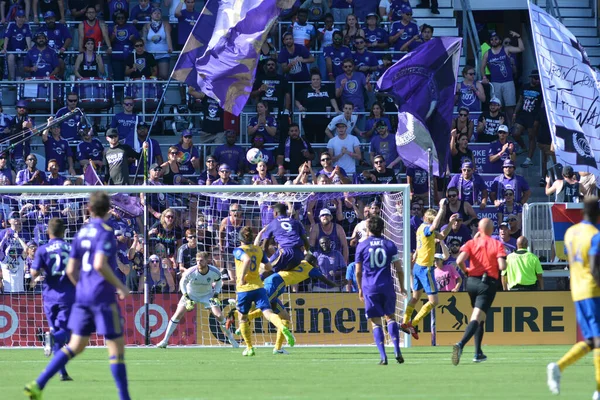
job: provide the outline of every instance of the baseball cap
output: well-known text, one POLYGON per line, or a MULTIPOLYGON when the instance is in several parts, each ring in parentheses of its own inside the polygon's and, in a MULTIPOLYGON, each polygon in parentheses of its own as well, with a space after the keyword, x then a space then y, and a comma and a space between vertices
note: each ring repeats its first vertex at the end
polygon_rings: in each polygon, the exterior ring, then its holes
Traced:
POLYGON ((562 170, 562 175, 564 176, 571 177, 574 173, 573 167, 571 166, 564 166, 562 170))
POLYGON ((157 163, 153 163, 149 168, 150 170, 161 169, 161 168, 157 163))
POLYGON ((119 135, 118 130, 115 128, 111 128, 106 131, 106 137, 118 137, 119 135))
POLYGON ((224 170, 230 171, 231 169, 228 164, 224 164, 226 163, 219 165, 219 171, 226 171, 224 170))
POLYGON ((27 247, 37 247, 38 245, 37 243, 33 241, 29 241, 28 243, 27 241, 27 247))
POLYGON ((499 133, 500 131, 505 132, 509 132, 509 130, 507 126, 505 125, 500 125, 498 128, 499 133))
POLYGON ((374 17, 378 19, 379 19, 379 15, 377 13, 371 12, 372 13, 368 13, 366 17, 366 19, 371 18, 369 17, 374 17))
POLYGON ((451 245, 455 245, 455 244, 459 246, 461 245, 461 244, 460 240, 456 239, 451 239, 453 240, 450 240, 449 244, 451 245))
POLYGON ((52 11, 47 11, 43 16, 44 19, 55 17, 55 13, 52 11))
POLYGON ((490 34, 490 39, 494 37, 500 37, 498 33, 496 31, 492 31, 490 34))
POLYGON ((507 227, 508 229, 509 225, 507 221, 503 221, 500 225, 500 227, 507 227))
POLYGON ((443 260, 444 258, 443 254, 441 253, 435 253, 434 255, 434 259, 438 259, 443 260))
POLYGON ((16 104, 16 107, 19 107, 28 108, 28 104, 27 101, 23 100, 19 100, 16 104))
POLYGON ((16 16, 19 17, 24 17, 25 15, 25 14, 24 10, 19 9, 16 13, 16 16))
POLYGON ((490 99, 490 103, 495 103, 501 106, 502 105, 501 100, 497 97, 493 97, 490 99))
POLYGON ((473 165, 472 162, 468 161, 466 161, 462 163, 461 169, 468 168, 473 169, 473 165))
POLYGON ((529 75, 530 77, 539 76, 540 74, 539 75, 539 70, 537 69, 532 69, 530 75, 529 75))
POLYGON ((147 128, 149 127, 148 123, 144 121, 140 121, 139 123, 138 121, 137 128, 147 128))
POLYGON ((336 123, 336 127, 338 126, 342 126, 340 125, 346 126, 346 123, 342 121, 340 121, 336 123))
POLYGON ((149 261, 158 261, 161 259, 156 255, 154 254, 149 257, 149 261))
POLYGON ((184 129, 181 133, 182 137, 188 137, 193 136, 192 132, 190 130, 186 129, 184 129))
POLYGON ((319 213, 319 217, 326 215, 328 216, 332 216, 331 211, 328 209, 322 209, 319 213))
POLYGON ((15 219, 21 219, 19 212, 15 211, 14 211, 9 214, 8 220, 15 219))
POLYGON ((503 163, 503 167, 515 167, 515 166, 512 160, 508 159, 506 159, 503 163))

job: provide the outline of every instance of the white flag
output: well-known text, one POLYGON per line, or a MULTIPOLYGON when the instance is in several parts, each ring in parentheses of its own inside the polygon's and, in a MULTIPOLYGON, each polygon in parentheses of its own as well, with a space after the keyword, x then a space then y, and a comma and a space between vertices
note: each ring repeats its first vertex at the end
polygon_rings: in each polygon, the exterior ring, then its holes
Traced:
POLYGON ((550 130, 558 162, 564 165, 571 165, 575 171, 586 171, 594 174, 600 186, 600 83, 583 47, 569 30, 552 16, 530 2, 529 8, 537 61, 550 130))

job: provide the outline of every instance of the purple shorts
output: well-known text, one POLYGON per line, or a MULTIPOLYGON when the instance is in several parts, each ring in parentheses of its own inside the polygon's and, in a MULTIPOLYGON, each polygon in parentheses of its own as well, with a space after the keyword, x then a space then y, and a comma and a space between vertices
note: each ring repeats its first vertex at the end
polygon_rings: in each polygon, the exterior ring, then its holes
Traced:
POLYGON ((304 258, 304 252, 300 248, 294 247, 296 248, 281 248, 270 258, 274 261, 271 261, 274 272, 278 272, 287 269, 291 269, 299 265, 304 258))
POLYGON ((367 318, 373 318, 382 317, 386 315, 395 315, 396 299, 395 291, 391 290, 383 293, 364 293, 365 310, 367 318))
POLYGON ((44 303, 44 311, 50 328, 52 328, 55 330, 68 330, 68 323, 71 312, 72 304, 66 304, 56 303, 52 304, 44 303))
POLYGON ((92 306, 75 303, 73 306, 68 326, 72 333, 82 336, 89 336, 94 332, 110 340, 123 336, 123 319, 117 303, 94 305, 92 306))

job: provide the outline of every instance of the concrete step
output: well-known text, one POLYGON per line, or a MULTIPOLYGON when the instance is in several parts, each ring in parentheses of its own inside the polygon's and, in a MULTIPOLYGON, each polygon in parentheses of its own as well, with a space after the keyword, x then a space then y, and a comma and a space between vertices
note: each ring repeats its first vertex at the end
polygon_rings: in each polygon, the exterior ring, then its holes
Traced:
POLYGON ((596 27, 584 27, 578 26, 580 27, 568 27, 569 31, 579 39, 581 37, 593 37, 597 38, 598 36, 598 31, 596 27))
POLYGON ((593 16, 592 12, 588 5, 584 8, 560 8, 560 13, 561 17, 565 18, 570 17, 584 17, 588 18, 593 16))
POLYGON ((439 9, 440 13, 439 15, 432 14, 430 9, 421 9, 413 8, 413 17, 418 20, 421 18, 454 18, 454 8, 441 8, 441 4, 439 9))
POLYGON ((424 17, 426 18, 420 18, 416 21, 417 25, 427 24, 435 27, 436 31, 435 33, 437 34, 437 27, 457 27, 457 22, 455 18, 430 18, 424 17))
MULTIPOLYGON (((558 0, 557 3, 562 14, 562 9, 571 8, 589 8, 590 4, 589 0, 558 0)), ((537 5, 541 8, 545 9, 547 1, 552 1, 554 5, 555 0, 538 0, 537 5)))
POLYGON ((600 39, 597 37, 577 37, 578 41, 585 47, 591 46, 595 46, 599 44, 600 43, 600 39))
POLYGON ((434 26, 434 36, 439 37, 457 37, 458 35, 458 28, 456 27, 438 27, 434 26))
POLYGON ((596 19, 592 17, 588 17, 590 18, 563 18, 562 23, 570 29, 572 28, 570 27, 594 27, 595 29, 596 23, 596 19))

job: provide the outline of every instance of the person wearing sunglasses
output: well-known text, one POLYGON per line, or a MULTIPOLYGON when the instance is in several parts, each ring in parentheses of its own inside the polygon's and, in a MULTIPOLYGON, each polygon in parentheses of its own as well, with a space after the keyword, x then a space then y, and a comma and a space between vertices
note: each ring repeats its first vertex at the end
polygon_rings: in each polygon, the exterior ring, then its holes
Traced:
POLYGON ((145 42, 141 39, 136 39, 134 43, 134 52, 127 57, 125 65, 125 75, 133 79, 139 79, 143 76, 147 79, 157 76, 158 70, 157 63, 153 55, 146 51, 145 50, 145 42))
POLYGON ((177 216, 174 210, 170 208, 166 208, 161 214, 160 220, 155 223, 148 232, 150 239, 155 245, 161 244, 165 249, 165 256, 168 261, 169 271, 172 275, 174 279, 178 268, 176 266, 176 251, 182 244, 183 232, 179 225, 177 216))
POLYGON ((474 131, 474 121, 469 118, 470 112, 468 108, 464 106, 461 106, 458 111, 458 117, 452 120, 452 130, 456 130, 456 134, 462 135, 463 133, 467 138, 467 142, 471 141, 474 131))
POLYGON ((183 273, 191 267, 196 265, 196 256, 199 250, 197 244, 198 243, 197 238, 196 229, 192 228, 188 228, 185 232, 184 238, 185 242, 177 250, 177 258, 176 256, 177 265, 179 269, 179 273, 183 273))
MULTIPOLYGON (((61 128, 60 124, 54 124, 50 129, 45 129, 42 133, 42 140, 44 147, 47 163, 46 168, 48 168, 48 160, 55 159, 59 168, 59 172, 67 172, 72 176, 76 175, 73 165, 73 156, 71 148, 68 141, 61 136, 61 128)), ((48 118, 48 123, 51 123, 54 117, 48 118)))
POLYGON ((385 158, 381 155, 376 155, 373 159, 373 169, 363 171, 362 174, 366 180, 376 184, 393 184, 398 183, 395 171, 392 169, 387 167, 385 158))
POLYGON ((513 190, 515 197, 515 202, 522 204, 525 204, 531 196, 531 190, 527 181, 524 177, 515 173, 515 166, 513 160, 508 159, 503 162, 503 173, 496 177, 492 183, 490 193, 490 199, 494 202, 494 206, 498 207, 503 200, 505 191, 509 189, 513 190))
POLYGON ((16 178, 16 185, 46 185, 47 181, 46 174, 42 171, 36 168, 37 164, 37 157, 33 154, 29 154, 25 160, 26 164, 26 168, 18 171, 16 178))
POLYGON ((504 125, 508 122, 505 115, 501 110, 502 106, 501 100, 496 97, 492 97, 489 102, 489 110, 485 110, 480 114, 476 128, 477 134, 477 143, 490 143, 497 139, 498 135, 498 130, 501 125, 504 125))
MULTIPOLYGON (((176 284, 171 274, 169 274, 167 269, 163 267, 162 259, 160 258, 158 254, 152 254, 148 260, 149 271, 148 275, 148 279, 150 287, 150 292, 154 294, 167 293, 174 293, 176 290, 176 284)), ((142 273, 139 278, 138 288, 143 288, 145 283, 145 277, 142 273)))
POLYGON ((511 238, 511 234, 510 225, 506 217, 503 222, 499 224, 499 231, 498 235, 494 235, 491 237, 501 242, 504 247, 505 251, 507 255, 515 251, 517 247, 517 239, 512 237, 511 238))
POLYGON ((141 117, 138 118, 138 115, 134 113, 134 101, 133 97, 128 96, 123 99, 122 105, 124 110, 114 115, 111 121, 110 128, 114 128, 118 131, 119 139, 123 140, 126 138, 135 134, 136 128, 138 121, 141 117))
POLYGON ((453 174, 457 174, 461 172, 461 165, 466 162, 474 163, 474 158, 473 151, 469 147, 469 142, 468 135, 464 133, 459 133, 456 129, 452 129, 451 133, 450 148, 451 152, 450 171, 453 174))
POLYGON ((444 206, 445 212, 444 217, 441 222, 442 225, 447 225, 452 218, 461 218, 464 222, 465 225, 469 225, 472 219, 478 218, 472 206, 464 200, 459 200, 459 192, 457 188, 448 188, 446 192, 446 201, 444 206))
POLYGON ((504 197, 501 203, 497 208, 497 221, 503 221, 508 215, 509 219, 511 215, 516 218, 520 221, 522 216, 522 212, 523 208, 521 204, 515 202, 515 195, 514 190, 510 189, 506 189, 504 193, 504 197))
MULTIPOLYGON (((78 112, 74 115, 72 115, 67 119, 61 122, 61 135, 64 139, 69 140, 74 140, 78 139, 79 135, 79 126, 81 123, 81 116, 78 112)), ((58 110, 55 116, 57 118, 61 117, 73 111, 78 107, 79 97, 77 93, 73 92, 68 92, 66 99, 66 105, 58 110)))
POLYGON ((448 185, 448 188, 456 188, 459 192, 459 198, 461 201, 465 201, 474 206, 479 202, 480 209, 485 209, 487 206, 488 191, 484 179, 478 174, 474 174, 474 164, 470 161, 466 161, 461 165, 461 169, 460 173, 453 175, 448 185))
POLYGON ((331 184, 347 184, 351 183, 351 180, 344 169, 338 165, 334 166, 331 155, 327 152, 323 152, 320 157, 320 162, 322 169, 317 173, 317 177, 321 175, 326 175, 330 180, 331 184))
MULTIPOLYGON (((139 33, 133 24, 127 22, 128 14, 126 10, 118 10, 114 12, 113 17, 114 24, 110 32, 110 38, 114 52, 110 59, 114 81, 123 81, 125 78, 125 63, 127 58, 134 49, 134 42, 139 37, 139 33)), ((117 85, 115 89, 122 93, 123 90, 121 85, 117 85)), ((112 0, 111 5, 116 2, 112 0)))
MULTIPOLYGON (((404 6, 400 9, 401 15, 401 19, 393 22, 390 28, 389 43, 393 50, 397 52, 401 51, 402 46, 419 33, 419 27, 412 21, 412 10, 410 7, 404 6)), ((402 56, 399 54, 394 54, 394 61, 396 61, 402 56)))
POLYGON ((503 172, 503 162, 508 161, 515 162, 517 154, 516 153, 514 143, 508 141, 509 131, 508 133, 509 128, 505 125, 499 125, 497 132, 498 139, 490 143, 488 153, 489 162, 486 169, 490 172, 497 173, 503 172))
POLYGON ((476 81, 476 72, 475 68, 467 64, 462 71, 463 80, 459 84, 457 81, 455 103, 459 108, 464 107, 470 112, 481 112, 481 104, 485 102, 486 100, 485 92, 483 86, 480 81, 476 81))

